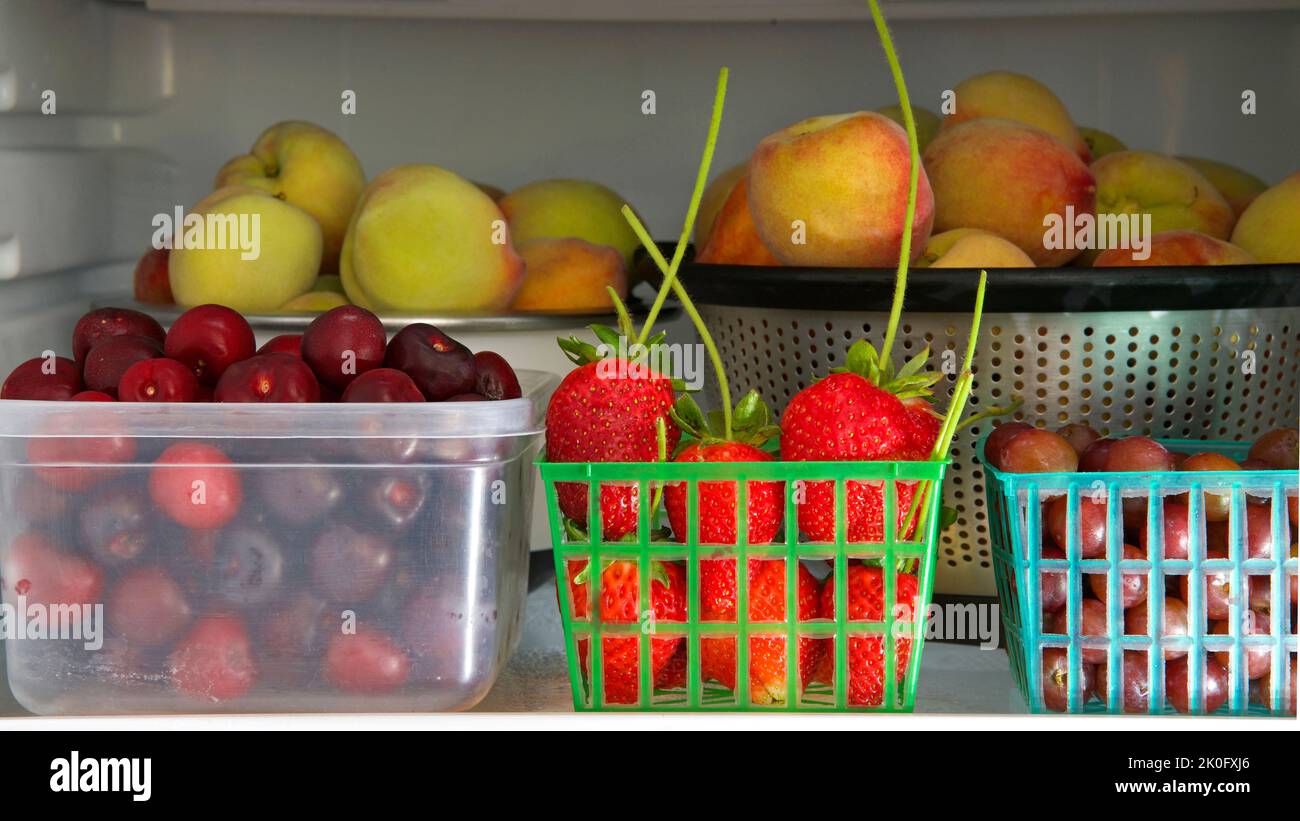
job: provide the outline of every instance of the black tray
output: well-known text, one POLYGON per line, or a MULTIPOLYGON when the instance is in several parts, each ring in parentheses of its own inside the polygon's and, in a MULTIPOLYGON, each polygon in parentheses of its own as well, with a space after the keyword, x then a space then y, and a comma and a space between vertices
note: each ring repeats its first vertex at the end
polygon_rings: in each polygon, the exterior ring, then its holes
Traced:
MULTIPOLYGON (((984 309, 989 313, 1237 309, 1300 306, 1300 264, 1259 264, 1242 266, 1013 269, 990 269, 984 309)), ((803 310, 890 311, 896 273, 894 269, 779 267, 697 264, 684 262, 680 276, 694 300, 702 304, 803 310)), ((979 269, 911 269, 908 278, 906 309, 913 312, 968 312, 974 300, 979 269)))

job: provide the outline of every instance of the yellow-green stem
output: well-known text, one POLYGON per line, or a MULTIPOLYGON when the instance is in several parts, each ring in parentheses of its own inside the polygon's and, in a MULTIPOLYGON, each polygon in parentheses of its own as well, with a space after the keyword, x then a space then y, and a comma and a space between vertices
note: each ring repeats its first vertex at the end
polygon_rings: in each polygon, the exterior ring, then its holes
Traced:
POLYGON ((908 138, 910 163, 908 195, 900 247, 900 255, 890 316, 879 357, 880 363, 888 363, 902 313, 911 249, 911 237, 915 216, 920 167, 919 147, 914 118, 904 78, 889 30, 876 0, 868 0, 872 16, 898 93, 900 105, 908 138))
MULTIPOLYGON (((677 271, 684 256, 690 234, 694 224, 704 189, 706 185, 722 116, 729 73, 728 67, 722 67, 719 72, 709 127, 704 150, 684 224, 670 265, 659 267, 665 278, 658 292, 636 342, 643 344, 649 336, 669 291, 676 280, 677 271)), ((653 257, 657 249, 652 240, 648 242, 643 236, 642 242, 653 257)), ((624 209, 625 216, 630 210, 626 205, 624 209)))
POLYGON ((665 285, 670 285, 680 301, 700 336, 717 376, 722 402, 722 409, 724 421, 724 438, 730 440, 732 432, 732 402, 725 370, 718 350, 707 327, 682 284, 673 277, 668 276, 669 265, 639 220, 626 204, 623 208, 624 216, 660 270, 665 272, 665 285))

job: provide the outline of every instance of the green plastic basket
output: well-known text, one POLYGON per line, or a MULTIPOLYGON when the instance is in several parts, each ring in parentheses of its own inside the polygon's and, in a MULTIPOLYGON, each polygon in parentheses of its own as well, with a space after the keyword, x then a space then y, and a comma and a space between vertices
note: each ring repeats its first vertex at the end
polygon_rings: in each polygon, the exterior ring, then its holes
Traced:
MULTIPOLYGON (((554 549, 558 596, 574 705, 577 710, 703 711, 708 710, 844 711, 909 712, 913 709, 934 572, 940 506, 937 502, 946 462, 573 463, 540 462, 554 549), (737 526, 738 545, 701 544, 696 509, 699 482, 737 481, 737 524, 746 521, 748 482, 784 481, 784 534, 771 544, 749 545, 747 527, 737 526), (700 614, 700 560, 734 558, 739 568, 748 568, 750 559, 785 560, 785 619, 777 622, 751 622, 748 617, 748 572, 737 572, 736 622, 703 621, 700 614), (785 699, 772 705, 754 705, 750 699, 749 638, 755 634, 783 636, 786 649, 797 646, 799 637, 816 637, 834 641, 836 667, 831 685, 811 685, 800 690, 796 652, 786 652, 785 699), (589 618, 575 618, 568 583, 569 563, 578 559, 602 568, 609 559, 637 562, 640 622, 611 623, 600 618, 599 606, 588 606, 589 618), (588 521, 599 522, 599 492, 590 492, 593 486, 637 485, 638 525, 634 540, 603 541, 598 526, 576 539, 560 511, 556 483, 575 482, 588 486, 588 521), (848 689, 849 637, 874 636, 911 637, 910 655, 901 682, 886 674, 883 701, 878 705, 850 704, 848 689), (913 562, 918 582, 917 606, 909 621, 896 617, 896 576, 884 572, 884 620, 862 621, 847 619, 847 569, 849 560, 870 559, 886 567, 913 562), (603 638, 636 636, 639 653, 637 703, 612 705, 604 698, 603 638), (846 482, 878 483, 884 487, 884 541, 877 543, 846 541, 846 482), (796 518, 799 482, 834 481, 835 542, 801 541, 796 518), (651 615, 651 561, 682 561, 687 581, 687 620, 668 622, 643 617, 651 615), (797 563, 823 568, 830 561, 836 582, 834 619, 797 620, 797 563), (701 679, 701 637, 736 637, 736 686, 734 691, 701 679), (686 658, 685 686, 657 688, 652 680, 651 639, 682 635, 686 658), (652 517, 653 489, 672 483, 685 483, 688 533, 684 542, 653 536, 667 519, 661 509, 652 517), (918 512, 913 542, 897 539, 897 489, 894 480, 923 482, 929 489, 918 512), (578 647, 586 642, 588 669, 583 668, 578 647)), ((894 670, 897 660, 895 642, 884 640, 884 670, 894 670)), ((590 573, 591 602, 599 602, 602 573, 590 573)))
MULTIPOLYGON (((1164 653, 1151 652, 1156 647, 1186 651, 1190 670, 1189 712, 1202 714, 1206 697, 1202 671, 1208 653, 1228 653, 1229 696, 1215 715, 1284 715, 1283 696, 1295 684, 1290 663, 1298 647, 1285 590, 1289 578, 1297 573, 1297 559, 1284 555, 1249 559, 1241 523, 1249 496, 1271 500, 1270 532, 1275 545, 1295 543, 1285 506, 1300 492, 1300 477, 1292 470, 1250 470, 1218 472, 1087 473, 1012 474, 984 465, 996 578, 1010 662, 1017 685, 1032 713, 1049 713, 1043 694, 1043 650, 1063 647, 1069 655, 1068 713, 1119 713, 1123 712, 1119 676, 1109 678, 1105 701, 1087 698, 1081 689, 1084 647, 1104 650, 1108 669, 1118 669, 1126 651, 1143 652, 1150 689, 1147 714, 1175 714, 1165 692, 1164 653), (1227 558, 1207 558, 1205 525, 1191 528, 1188 559, 1164 559, 1160 523, 1165 501, 1187 493, 1190 519, 1201 523, 1203 500, 1206 491, 1230 497, 1232 521, 1227 558), (1270 621, 1267 635, 1244 636, 1241 626, 1242 597, 1233 596, 1227 635, 1210 635, 1202 605, 1205 578, 1212 573, 1229 573, 1233 590, 1247 590, 1247 577, 1267 577, 1270 582, 1270 621), (1082 559, 1079 544, 1080 500, 1094 495, 1107 503, 1107 543, 1104 557, 1082 559), (1189 577, 1189 635, 1162 637, 1157 596, 1165 596, 1167 581, 1189 577), (1148 498, 1145 528, 1153 535, 1143 558, 1121 558, 1123 498, 1148 498), (1103 636, 1082 636, 1083 574, 1104 574, 1107 585, 1107 633, 1103 636), (1065 559, 1045 559, 1037 547, 1043 540, 1045 499, 1066 495, 1068 540, 1065 559), (1146 576, 1149 623, 1144 633, 1126 633, 1119 592, 1120 575, 1146 576), (1278 683, 1268 704, 1252 703, 1243 654, 1254 648, 1271 649, 1270 675, 1278 683), (1041 607, 1044 574, 1060 573, 1067 577, 1065 609, 1067 620, 1063 634, 1047 630, 1041 607)), ((1218 452, 1240 461, 1246 457, 1249 443, 1159 439, 1171 452, 1218 452)), ((982 456, 987 434, 977 448, 982 456)))

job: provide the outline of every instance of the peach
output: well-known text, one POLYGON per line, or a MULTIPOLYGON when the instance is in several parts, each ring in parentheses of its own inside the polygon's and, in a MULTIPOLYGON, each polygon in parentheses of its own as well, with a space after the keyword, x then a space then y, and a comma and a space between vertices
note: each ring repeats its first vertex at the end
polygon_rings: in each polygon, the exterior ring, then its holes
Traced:
POLYGON ((693 230, 693 239, 697 246, 702 246, 709 237, 716 218, 739 180, 746 175, 747 163, 740 163, 725 170, 708 183, 701 197, 693 230))
MULTIPOLYGON (((1194 168, 1173 158, 1151 152, 1130 150, 1110 154, 1093 163, 1091 167, 1097 183, 1097 212, 1099 219, 1104 215, 1150 215, 1150 234, 1179 229, 1197 231, 1219 240, 1228 240, 1234 220, 1231 208, 1210 182, 1194 168)), ((1084 255, 1093 260, 1103 247, 1084 255)))
POLYGON ((322 234, 322 270, 327 273, 336 272, 342 241, 365 180, 360 162, 345 142, 328 130, 309 122, 289 121, 273 125, 259 136, 249 153, 231 159, 218 172, 214 186, 220 188, 231 185, 246 185, 260 189, 304 210, 319 223, 322 234))
POLYGON ((1253 200, 1270 187, 1263 180, 1238 168, 1224 163, 1197 157, 1178 157, 1179 160, 1196 169, 1210 181, 1229 204, 1238 219, 1253 200))
POLYGON ((1113 135, 1095 128, 1081 126, 1077 129, 1088 147, 1094 161, 1106 155, 1120 151, 1129 150, 1123 142, 1113 135))
POLYGON ((375 176, 363 192, 345 238, 340 258, 340 273, 346 294, 353 303, 377 312, 446 312, 473 313, 496 312, 508 308, 523 279, 523 263, 512 246, 503 213, 493 201, 474 184, 449 171, 433 165, 401 165, 375 176))
POLYGON ((1135 251, 1126 249, 1109 249, 1099 254, 1093 263, 1094 267, 1155 266, 1193 266, 1254 264, 1256 260, 1250 253, 1235 245, 1195 231, 1181 229, 1156 233, 1150 237, 1149 256, 1144 259, 1134 258, 1135 251))
POLYGON ((321 264, 322 238, 320 226, 309 213, 283 199, 245 186, 230 186, 208 195, 189 214, 203 217, 208 228, 224 224, 218 247, 197 247, 178 230, 169 258, 170 282, 176 304, 186 307, 215 302, 245 313, 272 311, 311 288, 321 264), (248 240, 248 247, 239 247, 242 240, 248 240))
POLYGON ((1047 247, 1045 232, 1052 218, 1067 221, 1071 214, 1090 214, 1094 211, 1095 181, 1089 169, 1066 145, 1043 130, 1005 119, 984 118, 944 128, 925 153, 925 163, 933 185, 936 206, 934 228, 941 232, 959 228, 979 228, 993 233, 1015 244, 1038 266, 1056 267, 1067 263, 1079 253, 1073 247, 1047 247))
POLYGON ((134 298, 138 301, 151 304, 166 305, 175 304, 171 289, 168 263, 170 250, 166 248, 158 249, 150 248, 139 260, 133 272, 133 286, 134 298))
POLYGON ((496 186, 486 183, 474 181, 474 184, 482 191, 495 201, 499 201, 505 196, 506 192, 502 189, 496 186))
POLYGON ((1090 150, 1060 99, 1045 85, 1026 75, 1003 71, 994 71, 970 77, 955 87, 955 111, 945 117, 942 127, 946 129, 974 119, 985 118, 1007 119, 1038 128, 1059 139, 1086 163, 1092 160, 1090 150))
MULTIPOLYGON (((910 170, 909 145, 903 129, 885 116, 871 111, 811 118, 794 124, 761 140, 749 162, 748 197, 751 216, 764 245, 781 262, 789 265, 891 267, 898 263, 902 240, 910 170)), ((934 197, 924 168, 920 169, 915 216, 911 237, 911 258, 918 256, 929 236, 934 216, 934 197)))
POLYGON ((704 264, 722 264, 776 266, 780 264, 763 243, 759 236, 750 212, 747 181, 743 176, 733 187, 714 223, 713 229, 695 261, 704 264))
POLYGON ((321 313, 349 304, 346 296, 338 292, 314 290, 298 296, 290 300, 280 307, 280 311, 289 312, 321 313))
POLYGON ((1246 209, 1240 218, 1232 235, 1232 242, 1252 253, 1263 263, 1300 263, 1300 173, 1296 173, 1260 194, 1246 209))
POLYGON ((628 285, 626 265, 619 251, 609 246, 592 244, 576 238, 542 238, 523 243, 518 250, 526 265, 524 282, 511 307, 521 311, 609 311, 610 299, 606 287, 612 287, 620 298, 626 298, 628 285))
MULTIPOLYGON (((924 152, 928 145, 938 133, 942 124, 941 117, 926 109, 913 106, 913 115, 916 127, 919 151, 924 152)), ((905 128, 905 122, 901 107, 896 104, 876 109, 878 113, 882 114, 905 128)))
POLYGON ((509 222, 512 235, 516 243, 521 245, 535 239, 575 237, 594 244, 612 246, 624 256, 625 265, 631 267, 635 250, 641 245, 620 211, 626 200, 611 189, 593 182, 569 179, 555 179, 531 183, 508 193, 498 204, 509 222))
POLYGON ((990 232, 977 229, 960 228, 933 235, 917 263, 917 267, 945 268, 1034 268, 1033 261, 1019 247, 997 235, 990 232))

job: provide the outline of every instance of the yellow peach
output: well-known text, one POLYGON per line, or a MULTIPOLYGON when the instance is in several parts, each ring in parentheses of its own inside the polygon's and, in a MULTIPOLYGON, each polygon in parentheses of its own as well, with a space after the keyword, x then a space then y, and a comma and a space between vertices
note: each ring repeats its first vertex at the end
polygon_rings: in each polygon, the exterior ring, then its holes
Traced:
MULTIPOLYGON (((918 150, 923 153, 929 144, 941 129, 942 121, 940 117, 929 110, 915 106, 912 108, 917 134, 918 150)), ((905 128, 905 123, 901 107, 896 104, 876 109, 877 113, 882 114, 905 128)))
POLYGON ((624 255, 625 264, 631 268, 634 253, 641 244, 620 211, 626 200, 611 189, 593 182, 569 179, 554 179, 531 183, 512 191, 498 202, 509 223, 516 243, 521 245, 534 239, 575 237, 594 244, 614 247, 624 255))
POLYGON ((977 229, 958 228, 932 236, 923 253, 917 262, 917 267, 944 268, 1030 268, 1035 267, 1032 259, 1016 245, 993 233, 977 229))
POLYGON ((1139 258, 1143 249, 1109 249, 1099 254, 1092 267, 1167 266, 1196 266, 1253 264, 1257 261, 1249 252, 1228 242, 1194 231, 1182 229, 1156 233, 1152 236, 1144 258, 1139 258))
POLYGON ((287 121, 271 126, 259 136, 249 153, 231 159, 218 172, 214 186, 248 185, 272 194, 308 212, 321 226, 323 244, 322 269, 326 274, 337 271, 339 253, 344 234, 365 181, 363 170, 359 161, 344 141, 328 130, 309 122, 287 121))
POLYGON ((1231 165, 1207 159, 1194 157, 1178 157, 1178 159, 1199 171, 1210 181, 1229 204, 1238 219, 1254 199, 1269 188, 1268 184, 1259 178, 1231 165))
POLYGON ((1109 154, 1129 149, 1124 143, 1113 135, 1095 128, 1080 126, 1078 130, 1090 151, 1093 161, 1109 154))
POLYGON ((610 311, 610 298, 606 289, 611 286, 621 299, 627 296, 627 273, 622 254, 612 247, 597 245, 575 238, 542 238, 523 243, 518 250, 526 265, 524 282, 511 307, 520 311, 610 311))
POLYGON ((702 194, 693 228, 693 239, 698 247, 706 242, 709 237, 716 218, 739 180, 745 176, 747 169, 747 163, 740 163, 726 169, 709 182, 702 194))
POLYGON ((1252 253, 1263 263, 1300 263, 1300 173, 1296 173, 1259 195, 1247 208, 1238 221, 1232 236, 1232 242, 1252 253))
POLYGON ((1048 87, 1026 75, 1004 71, 995 71, 972 76, 955 87, 955 110, 946 116, 943 123, 944 129, 978 118, 997 118, 1015 121, 1041 129, 1060 140, 1086 163, 1093 160, 1088 146, 1078 131, 1066 107, 1048 87))
POLYGON ((1217 239, 1228 240, 1234 221, 1232 209, 1211 183, 1196 169, 1173 158, 1151 152, 1130 150, 1110 154, 1093 163, 1091 167, 1097 183, 1097 215, 1151 214, 1150 232, 1154 233, 1178 229, 1198 231, 1217 239))

